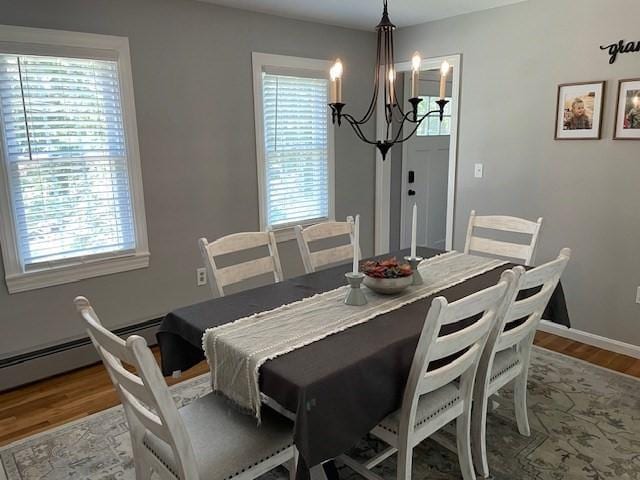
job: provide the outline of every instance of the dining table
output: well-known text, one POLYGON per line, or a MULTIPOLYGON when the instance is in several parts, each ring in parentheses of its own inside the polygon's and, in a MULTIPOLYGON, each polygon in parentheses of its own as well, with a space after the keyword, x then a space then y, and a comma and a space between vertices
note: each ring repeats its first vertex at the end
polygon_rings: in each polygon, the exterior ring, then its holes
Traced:
MULTIPOLYGON (((385 417, 399 408, 418 340, 433 297, 442 296, 453 302, 497 283, 503 271, 516 265, 506 263, 436 293, 304 346, 266 361, 259 369, 259 387, 262 394, 290 413, 294 421, 294 441, 300 456, 297 479, 309 478, 309 468, 332 460, 351 448, 385 417)), ((346 285, 345 274, 351 270, 351 264, 343 264, 270 284, 176 309, 164 317, 157 333, 163 374, 167 376, 194 366, 205 358, 202 344, 205 331, 257 313, 271 310, 346 285)), ((543 318, 552 322, 571 327, 562 287, 560 283, 549 301, 543 318)), ((470 324, 473 318, 443 326, 440 335, 447 335, 470 324)), ((443 251, 419 246, 417 254, 425 259, 439 255, 443 251)), ((403 257, 409 254, 408 248, 372 258, 403 257)))

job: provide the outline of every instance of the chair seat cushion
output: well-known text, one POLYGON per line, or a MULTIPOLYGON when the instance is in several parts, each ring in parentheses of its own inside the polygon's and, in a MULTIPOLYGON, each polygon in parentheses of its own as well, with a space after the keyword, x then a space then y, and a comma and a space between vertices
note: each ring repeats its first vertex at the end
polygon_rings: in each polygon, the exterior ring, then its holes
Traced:
MULTIPOLYGON (((291 421, 278 414, 267 406, 263 406, 261 412, 261 423, 259 427, 255 418, 237 411, 221 396, 209 393, 179 410, 189 436, 198 465, 200 480, 228 480, 252 468, 283 451, 293 445, 292 433, 293 425, 291 421)), ((178 465, 169 445, 151 433, 147 433, 143 440, 144 445, 180 480, 178 465)))
POLYGON ((493 364, 490 382, 493 383, 504 381, 505 377, 509 378, 517 375, 518 369, 521 363, 520 357, 514 347, 512 347, 496 353, 493 364))
MULTIPOLYGON (((450 383, 434 391, 421 396, 417 409, 416 414, 415 429, 424 423, 455 406, 461 402, 459 387, 454 383, 450 383)), ((400 413, 400 409, 386 417, 378 426, 396 435, 399 431, 400 413)))

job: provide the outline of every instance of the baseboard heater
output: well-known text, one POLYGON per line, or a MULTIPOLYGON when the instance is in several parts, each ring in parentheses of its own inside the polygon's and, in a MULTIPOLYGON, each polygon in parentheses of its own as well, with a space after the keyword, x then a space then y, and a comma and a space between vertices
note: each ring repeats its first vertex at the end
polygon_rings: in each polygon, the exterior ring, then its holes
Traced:
MULTIPOLYGON (((0 359, 0 392, 92 364, 99 361, 97 354, 89 338, 85 337, 10 357, 0 359)), ((157 344, 155 335, 162 318, 158 318, 118 329, 113 332, 123 338, 133 334, 143 336, 151 346, 157 344)))

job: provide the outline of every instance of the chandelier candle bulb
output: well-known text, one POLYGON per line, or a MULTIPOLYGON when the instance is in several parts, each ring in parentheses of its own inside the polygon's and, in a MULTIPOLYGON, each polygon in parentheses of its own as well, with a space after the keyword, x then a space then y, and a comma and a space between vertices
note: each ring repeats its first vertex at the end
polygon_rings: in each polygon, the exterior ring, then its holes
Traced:
POLYGON ((359 214, 355 216, 354 232, 353 247, 353 274, 357 274, 359 270, 359 228, 360 218, 359 214))
POLYGON ((337 59, 333 66, 331 67, 330 71, 330 75, 332 83, 331 87, 331 95, 332 103, 337 103, 342 102, 342 96, 341 79, 343 71, 343 66, 341 60, 337 59))
POLYGON ((411 98, 413 98, 417 97, 417 80, 418 72, 415 70, 412 71, 411 86, 411 98))
POLYGON ((412 66, 411 89, 411 98, 416 98, 418 95, 418 87, 419 73, 421 62, 421 58, 418 52, 415 52, 412 58, 412 66))
POLYGON ((442 64, 441 66, 441 70, 440 93, 440 98, 442 101, 445 97, 446 89, 446 82, 450 67, 449 63, 445 60, 442 64))
POLYGON ((417 205, 415 202, 413 206, 412 219, 411 244, 411 255, 410 253, 411 258, 416 258, 416 246, 417 224, 417 205))

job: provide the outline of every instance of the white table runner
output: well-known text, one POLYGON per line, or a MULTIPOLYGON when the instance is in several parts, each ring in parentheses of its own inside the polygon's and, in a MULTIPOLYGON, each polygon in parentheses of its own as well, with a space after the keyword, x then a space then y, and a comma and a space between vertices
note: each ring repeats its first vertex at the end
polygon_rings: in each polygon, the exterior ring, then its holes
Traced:
POLYGON ((207 329, 203 336, 203 346, 211 371, 213 390, 222 394, 259 418, 261 401, 258 383, 259 369, 264 362, 381 315, 431 295, 507 263, 503 261, 459 253, 452 251, 423 261, 418 268, 424 280, 424 285, 409 287, 404 294, 393 296, 379 295, 363 286, 363 291, 369 303, 363 306, 350 306, 343 303, 348 285, 264 312, 258 313, 215 328, 207 329))

